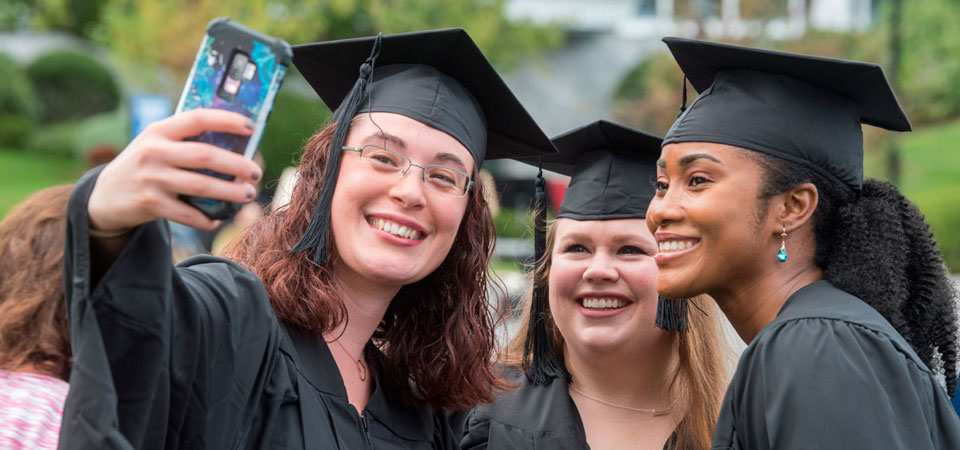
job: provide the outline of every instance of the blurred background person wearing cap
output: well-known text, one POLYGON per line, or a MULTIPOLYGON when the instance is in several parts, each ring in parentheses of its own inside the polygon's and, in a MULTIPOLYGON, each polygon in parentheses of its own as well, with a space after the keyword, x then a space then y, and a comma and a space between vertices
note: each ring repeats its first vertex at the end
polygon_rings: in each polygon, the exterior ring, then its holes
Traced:
POLYGON ((69 389, 67 381, 71 371, 70 342, 63 288, 62 265, 66 208, 73 185, 63 185, 40 190, 13 208, 0 224, 0 340, 0 449, 19 449, 56 448, 65 398, 69 389))
POLYGON ((222 149, 180 141, 203 130, 250 134, 241 117, 218 111, 192 111, 155 123, 104 169, 88 173, 75 190, 69 212, 67 273, 75 367, 62 425, 62 447, 213 448, 421 449, 457 447, 441 408, 465 409, 490 400, 500 383, 493 371, 494 332, 487 301, 487 268, 493 247, 493 226, 480 184, 474 182, 483 159, 551 154, 555 149, 463 29, 449 29, 301 45, 294 47, 294 64, 334 112, 334 121, 307 141, 290 203, 255 224, 226 252, 233 260, 198 255, 173 268, 162 218, 206 229, 217 225, 177 199, 180 193, 238 202, 252 201, 260 170, 255 164, 222 149), (239 178, 231 184, 186 169, 202 167, 239 178))
POLYGON ((462 448, 521 449, 700 449, 709 447, 732 358, 720 333, 721 315, 710 299, 675 300, 660 298, 655 290, 657 245, 643 219, 654 190, 655 165, 661 138, 605 121, 598 121, 553 138, 560 154, 543 158, 543 168, 572 177, 555 220, 546 232, 545 250, 536 268, 533 295, 523 306, 523 324, 507 349, 506 363, 516 371, 518 388, 489 405, 476 408, 469 418, 462 448))
POLYGON ((890 183, 863 177, 862 123, 897 131, 912 129, 878 65, 675 38, 664 38, 682 71, 700 95, 680 116, 665 136, 657 176, 657 190, 646 219, 659 244, 657 290, 670 298, 710 294, 747 344, 723 401, 713 448, 760 449, 801 448, 836 449, 868 448, 929 449, 960 448, 960 421, 948 402, 957 385, 956 296, 929 228, 917 208, 890 183))

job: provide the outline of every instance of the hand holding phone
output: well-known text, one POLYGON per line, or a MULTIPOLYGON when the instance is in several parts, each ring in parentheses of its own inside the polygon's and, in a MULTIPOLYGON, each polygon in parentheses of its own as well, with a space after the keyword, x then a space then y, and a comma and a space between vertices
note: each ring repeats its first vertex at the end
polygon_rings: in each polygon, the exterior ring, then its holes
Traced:
MULTIPOLYGON (((292 58, 292 49, 285 41, 265 35, 225 18, 217 18, 210 22, 207 29, 176 110, 176 114, 200 108, 222 109, 243 114, 253 122, 254 127, 251 135, 242 135, 213 131, 208 131, 185 139, 211 144, 244 156, 247 160, 253 158, 275 98, 292 58)), ((201 211, 210 219, 225 219, 237 211, 236 204, 212 198, 185 195, 180 198, 201 211)), ((235 177, 204 168, 198 172, 232 182, 235 177)))
POLYGON ((255 197, 254 184, 263 176, 259 166, 243 156, 206 143, 185 141, 184 138, 207 132, 227 133, 243 136, 250 135, 254 129, 247 117, 233 112, 210 109, 198 109, 179 114, 151 124, 139 135, 112 161, 100 173, 88 204, 90 228, 108 232, 130 228, 155 219, 169 219, 195 228, 210 229, 216 226, 216 222, 177 198, 182 195, 221 199, 227 202, 247 203, 255 197), (228 181, 195 172, 196 168, 204 168, 235 177, 238 181, 228 181))

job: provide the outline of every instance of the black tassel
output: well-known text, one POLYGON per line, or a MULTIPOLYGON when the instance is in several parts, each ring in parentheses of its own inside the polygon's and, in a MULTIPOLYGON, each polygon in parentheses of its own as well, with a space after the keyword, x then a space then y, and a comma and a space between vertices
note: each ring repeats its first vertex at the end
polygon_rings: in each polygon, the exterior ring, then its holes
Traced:
MULTIPOLYGON (((562 377, 569 380, 569 375, 555 350, 549 330, 547 287, 542 284, 534 270, 533 283, 534 285, 527 334, 524 346, 524 363, 527 367, 527 376, 532 385, 548 385, 553 378, 562 377)), ((540 264, 546 250, 546 205, 545 182, 541 166, 537 176, 534 200, 535 221, 534 240, 534 250, 535 264, 540 264)))
POLYGON ((372 78, 375 61, 379 55, 382 41, 382 34, 378 34, 374 42, 370 55, 360 67, 359 76, 354 85, 334 113, 333 119, 336 124, 335 132, 332 139, 320 195, 313 211, 310 222, 301 239, 289 252, 296 253, 310 249, 314 250, 312 261, 321 266, 326 265, 328 258, 328 246, 330 211, 334 190, 337 181, 342 153, 341 149, 343 145, 348 132, 351 120, 355 116, 372 78))
POLYGON ((685 112, 687 103, 687 78, 685 75, 683 79, 682 90, 682 101, 679 114, 678 113, 678 118, 685 112))
POLYGON ((689 302, 687 299, 670 299, 661 295, 658 299, 655 322, 655 326, 664 330, 682 332, 689 329, 689 322, 688 318, 689 302))

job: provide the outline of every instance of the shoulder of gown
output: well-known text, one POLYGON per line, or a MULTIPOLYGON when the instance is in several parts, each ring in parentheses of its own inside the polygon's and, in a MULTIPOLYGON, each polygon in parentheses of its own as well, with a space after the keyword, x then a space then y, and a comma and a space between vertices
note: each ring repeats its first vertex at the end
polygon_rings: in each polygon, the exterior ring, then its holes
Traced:
POLYGON ((96 278, 91 269, 88 228, 87 203, 100 169, 94 169, 79 181, 69 202, 64 259, 65 292, 74 362, 61 430, 61 448, 175 448, 174 440, 185 446, 196 445, 231 426, 249 422, 251 412, 244 409, 266 381, 262 372, 275 364, 280 330, 262 284, 253 274, 231 261, 207 256, 188 260, 174 268, 165 221, 146 223, 136 228, 123 251, 105 273, 96 278), (210 412, 217 412, 217 420, 205 419, 210 412))
POLYGON ((519 384, 517 388, 502 395, 492 403, 475 408, 467 417, 461 449, 531 449, 536 448, 581 449, 587 448, 583 425, 581 419, 569 394, 567 380, 556 378, 547 386, 532 386, 521 373, 514 381, 519 384))
POLYGON ((840 449, 855 448, 906 448, 915 449, 960 448, 960 419, 951 412, 944 390, 906 342, 885 319, 862 300, 821 281, 803 288, 791 297, 776 318, 762 330, 743 353, 724 400, 714 443, 714 449, 736 448, 755 449, 800 448, 840 449))

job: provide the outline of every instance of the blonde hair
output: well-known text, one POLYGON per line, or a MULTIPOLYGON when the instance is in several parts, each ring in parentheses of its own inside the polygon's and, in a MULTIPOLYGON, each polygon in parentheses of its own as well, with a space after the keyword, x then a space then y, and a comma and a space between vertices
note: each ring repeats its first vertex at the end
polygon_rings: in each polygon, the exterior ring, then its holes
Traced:
MULTIPOLYGON (((721 333, 722 314, 712 299, 704 295, 690 299, 689 330, 682 333, 676 333, 677 339, 673 340, 678 347, 678 365, 668 388, 681 398, 687 407, 675 431, 676 439, 673 449, 701 449, 710 447, 728 378, 729 363, 733 356, 727 347, 725 339, 721 333)), ((523 367, 524 346, 531 312, 531 295, 527 295, 518 309, 520 325, 501 356, 501 362, 509 366, 523 367)), ((533 276, 544 286, 548 286, 553 250, 556 239, 556 223, 551 223, 547 230, 546 249, 542 258, 534 267, 533 276)), ((548 308, 546 312, 555 352, 559 355, 563 354, 564 341, 548 308)))

